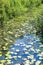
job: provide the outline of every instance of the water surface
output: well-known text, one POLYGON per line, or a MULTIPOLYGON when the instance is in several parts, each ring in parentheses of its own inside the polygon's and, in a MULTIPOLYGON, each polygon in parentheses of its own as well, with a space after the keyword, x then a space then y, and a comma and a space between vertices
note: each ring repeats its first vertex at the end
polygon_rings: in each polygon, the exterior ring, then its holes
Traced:
POLYGON ((11 45, 7 51, 5 50, 6 51, 1 50, 3 51, 0 50, 0 63, 4 63, 6 65, 39 65, 43 64, 42 60, 43 58, 43 51, 42 53, 43 49, 43 45, 42 45, 40 40, 39 37, 34 34, 25 34, 23 37, 19 38, 16 39, 13 45, 11 45))

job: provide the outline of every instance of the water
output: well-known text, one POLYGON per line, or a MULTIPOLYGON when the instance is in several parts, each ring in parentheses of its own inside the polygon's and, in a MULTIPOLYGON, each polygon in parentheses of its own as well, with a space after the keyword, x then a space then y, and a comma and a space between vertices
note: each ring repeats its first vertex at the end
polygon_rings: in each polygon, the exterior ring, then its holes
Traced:
POLYGON ((6 51, 1 51, 0 49, 0 63, 2 63, 6 65, 39 65, 43 64, 43 60, 42 62, 43 56, 43 51, 42 53, 43 49, 43 46, 40 41, 39 37, 34 34, 26 34, 21 38, 17 38, 14 43, 15 44, 11 45, 7 51, 5 50, 6 51))

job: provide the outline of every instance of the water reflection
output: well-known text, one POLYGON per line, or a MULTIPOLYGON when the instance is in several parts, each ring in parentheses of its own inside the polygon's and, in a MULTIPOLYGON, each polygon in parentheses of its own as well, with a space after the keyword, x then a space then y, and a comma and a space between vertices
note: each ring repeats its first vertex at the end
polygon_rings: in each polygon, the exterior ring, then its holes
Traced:
POLYGON ((7 50, 3 50, 1 51, 0 49, 0 63, 2 63, 6 65, 39 65, 40 64, 41 65, 43 62, 42 63, 43 55, 43 51, 42 53, 43 47, 43 46, 40 41, 38 37, 39 36, 37 36, 34 34, 29 35, 31 34, 25 34, 24 37, 18 38, 16 39, 14 44, 10 46, 10 48, 6 51, 7 50))

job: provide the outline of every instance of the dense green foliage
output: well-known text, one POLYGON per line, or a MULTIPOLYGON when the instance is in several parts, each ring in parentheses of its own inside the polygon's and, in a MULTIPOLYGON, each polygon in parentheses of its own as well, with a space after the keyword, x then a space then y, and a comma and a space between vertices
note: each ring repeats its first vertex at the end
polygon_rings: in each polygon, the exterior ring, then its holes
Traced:
MULTIPOLYGON (((5 43, 6 43, 6 40, 8 41, 9 44, 9 41, 7 40, 11 38, 12 39, 11 37, 10 38, 8 37, 8 33, 10 31, 10 34, 13 34, 14 36, 15 32, 13 31, 16 28, 16 29, 20 27, 21 24, 21 21, 23 24, 24 22, 22 22, 22 20, 25 21, 27 18, 29 22, 31 20, 32 22, 31 23, 33 23, 34 26, 38 32, 40 32, 43 35, 43 0, 0 0, 0 37, 1 39, 0 39, 0 42, 1 42, 5 40, 5 43), (25 15, 25 13, 28 13, 25 15), (5 38, 8 38, 8 39, 5 38), (3 37, 5 37, 3 38, 3 37), (3 40, 3 39, 5 39, 3 40), (11 32, 12 31, 12 32, 11 32), (14 32, 14 33, 13 32, 14 32), (6 34, 7 33, 7 34, 6 34)), ((10 41, 10 43, 13 41, 10 41)), ((42 37, 43 37, 43 36, 42 37)))
MULTIPOLYGON (((2 10, 3 14, 1 15, 4 16, 5 19, 12 18, 18 15, 25 14, 23 13, 28 11, 29 12, 31 8, 32 10, 35 6, 36 9, 38 7, 43 3, 42 0, 0 0, 0 11, 2 10)), ((1 13, 2 12, 0 12, 0 13, 1 13)))

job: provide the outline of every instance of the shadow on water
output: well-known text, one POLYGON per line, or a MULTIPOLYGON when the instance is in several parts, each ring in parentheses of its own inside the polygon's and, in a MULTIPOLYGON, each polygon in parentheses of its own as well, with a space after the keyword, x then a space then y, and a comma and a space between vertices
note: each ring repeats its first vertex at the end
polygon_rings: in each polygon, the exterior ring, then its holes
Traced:
POLYGON ((15 40, 15 41, 13 45, 9 45, 11 46, 7 49, 9 50, 0 50, 0 63, 2 63, 6 65, 38 65, 36 64, 41 65, 43 62, 42 63, 43 58, 43 51, 42 53, 43 49, 43 45, 42 45, 40 40, 38 36, 37 34, 37 36, 34 34, 25 34, 25 35, 16 39, 15 40))

